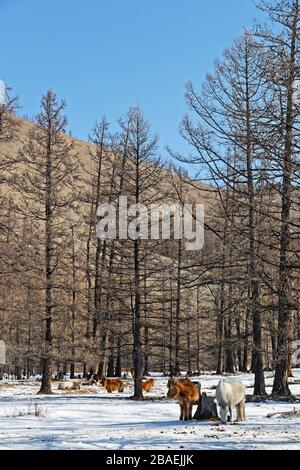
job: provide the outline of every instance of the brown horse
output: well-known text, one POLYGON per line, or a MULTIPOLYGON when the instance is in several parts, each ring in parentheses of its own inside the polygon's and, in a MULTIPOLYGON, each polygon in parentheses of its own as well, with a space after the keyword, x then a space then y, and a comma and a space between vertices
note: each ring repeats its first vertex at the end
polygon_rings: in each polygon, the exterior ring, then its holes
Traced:
POLYGON ((188 379, 170 379, 168 383, 168 392, 167 397, 178 401, 180 408, 180 420, 186 420, 184 421, 192 420, 192 413, 193 405, 197 404, 201 396, 201 387, 200 383, 196 385, 188 379))
POLYGON ((150 379, 148 380, 142 380, 142 387, 143 391, 147 392, 151 392, 153 388, 154 384, 154 379, 150 379))
POLYGON ((103 378, 101 382, 102 386, 106 389, 108 393, 112 393, 114 391, 121 393, 124 391, 124 384, 122 380, 120 379, 107 379, 103 378))

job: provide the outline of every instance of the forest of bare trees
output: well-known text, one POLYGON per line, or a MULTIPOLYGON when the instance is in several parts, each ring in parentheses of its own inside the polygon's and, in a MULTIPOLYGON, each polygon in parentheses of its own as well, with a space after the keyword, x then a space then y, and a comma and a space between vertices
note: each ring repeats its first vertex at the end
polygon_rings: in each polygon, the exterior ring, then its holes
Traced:
POLYGON ((7 364, 0 367, 0 376, 8 373, 18 378, 42 374, 40 393, 51 393, 51 378, 64 374, 87 376, 92 373, 119 377, 125 369, 135 368, 134 397, 142 398, 141 377, 155 370, 173 376, 213 371, 219 374, 252 371, 255 375, 254 395, 265 396, 264 370, 275 371, 273 390, 275 396, 290 396, 288 380, 292 372, 293 341, 300 339, 299 270, 299 171, 300 103, 296 98, 300 75, 300 6, 298 0, 282 0, 273 2, 263 1, 259 7, 268 19, 268 26, 257 24, 244 32, 216 63, 200 89, 191 83, 186 86, 187 113, 182 122, 181 133, 191 149, 188 156, 177 153, 171 142, 165 159, 159 156, 158 141, 140 108, 132 107, 113 127, 103 118, 94 125, 87 144, 69 136, 64 104, 51 89, 42 97, 39 113, 31 123, 17 117, 17 101, 7 89, 6 104, 0 107, 0 337, 7 346, 7 364), (140 238, 99 239, 96 235, 97 209, 103 203, 115 204, 119 197, 127 197, 129 204, 151 205, 197 203, 205 205, 205 247, 199 251, 186 251, 184 240, 144 240, 140 238), (196 170, 192 177, 187 176, 186 168, 196 170))

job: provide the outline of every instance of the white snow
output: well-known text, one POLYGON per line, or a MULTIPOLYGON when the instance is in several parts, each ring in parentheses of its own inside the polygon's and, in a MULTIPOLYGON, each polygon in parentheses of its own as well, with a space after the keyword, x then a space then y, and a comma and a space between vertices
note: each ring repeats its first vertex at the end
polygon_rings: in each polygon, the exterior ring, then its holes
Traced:
MULTIPOLYGON (((296 417, 286 419, 280 417, 268 418, 268 414, 296 410, 300 412, 300 404, 276 403, 271 401, 264 403, 250 403, 246 404, 247 422, 239 424, 235 423, 225 426, 215 423, 193 421, 188 423, 179 421, 179 409, 178 404, 165 398, 167 388, 167 378, 156 377, 154 392, 147 396, 154 399, 142 402, 134 402, 128 399, 133 392, 132 381, 127 381, 124 394, 108 395, 102 386, 84 387, 84 391, 62 392, 57 390, 57 382, 54 386, 54 396, 36 396, 40 383, 32 381, 19 383, 13 382, 0 383, 0 449, 92 449, 123 450, 153 449, 162 450, 184 450, 281 449, 291 450, 300 449, 300 419, 296 417), (40 416, 35 416, 35 407, 37 407, 40 416)), ((203 390, 207 391, 209 395, 214 396, 214 388, 221 377, 214 375, 204 375, 199 378, 203 390)), ((253 374, 237 376, 247 387, 247 394, 252 395, 253 374)), ((296 370, 294 382, 298 383, 290 386, 294 394, 300 395, 300 370, 296 370)), ((269 387, 272 383, 272 374, 268 372, 266 381, 269 387)))

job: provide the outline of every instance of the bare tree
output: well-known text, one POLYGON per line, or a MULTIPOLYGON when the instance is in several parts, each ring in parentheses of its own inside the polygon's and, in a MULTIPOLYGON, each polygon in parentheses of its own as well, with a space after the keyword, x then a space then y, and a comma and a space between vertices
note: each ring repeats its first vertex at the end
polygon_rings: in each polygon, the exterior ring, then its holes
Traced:
POLYGON ((279 254, 278 317, 276 371, 272 394, 279 395, 290 395, 288 380, 290 368, 292 319, 293 304, 291 292, 291 279, 292 269, 290 265, 293 226, 292 213, 294 186, 298 174, 299 166, 297 162, 298 151, 297 138, 299 134, 299 127, 298 112, 294 105, 295 80, 299 78, 299 30, 300 12, 298 0, 281 0, 275 2, 263 1, 259 7, 267 13, 270 19, 279 28, 274 32, 264 28, 257 27, 257 36, 261 39, 263 47, 270 51, 269 60, 265 65, 265 74, 270 83, 274 93, 274 105, 273 112, 270 118, 269 129, 272 133, 276 129, 277 140, 271 148, 266 150, 272 155, 274 172, 272 177, 279 182, 279 190, 281 202, 279 254))
POLYGON ((147 206, 156 200, 157 195, 152 193, 153 187, 158 184, 158 180, 160 171, 160 161, 156 156, 157 138, 151 136, 149 123, 145 119, 139 108, 131 108, 128 114, 128 132, 124 129, 127 136, 128 146, 128 154, 129 162, 125 169, 123 194, 127 195, 129 201, 135 204, 139 220, 137 224, 134 239, 131 243, 132 247, 133 291, 133 320, 132 324, 133 332, 133 362, 135 374, 134 394, 134 398, 139 399, 143 397, 141 381, 143 372, 142 333, 142 307, 143 303, 142 294, 142 263, 145 258, 143 251, 144 242, 141 238, 141 218, 146 215, 140 213, 140 205, 142 204, 147 206))
POLYGON ((39 221, 43 235, 44 251, 44 309, 45 335, 44 342, 42 383, 39 393, 47 394, 51 393, 52 362, 53 348, 53 311, 55 307, 54 292, 54 287, 55 272, 59 264, 59 247, 63 231, 61 227, 65 210, 69 210, 74 198, 72 188, 77 165, 75 157, 73 141, 67 140, 64 135, 67 122, 63 114, 65 106, 64 102, 60 102, 53 91, 49 90, 41 99, 41 111, 36 118, 36 125, 31 129, 28 141, 20 151, 19 160, 21 168, 17 181, 17 188, 22 194, 24 204, 19 208, 23 213, 39 221))

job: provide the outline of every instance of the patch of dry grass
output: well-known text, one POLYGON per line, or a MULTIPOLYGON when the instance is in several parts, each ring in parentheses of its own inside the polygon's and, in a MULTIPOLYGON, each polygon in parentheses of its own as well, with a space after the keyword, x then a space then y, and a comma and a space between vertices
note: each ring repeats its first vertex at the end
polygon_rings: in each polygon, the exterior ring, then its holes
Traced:
POLYGON ((93 389, 89 389, 85 388, 84 389, 76 390, 60 390, 60 394, 66 395, 86 395, 93 394, 97 393, 97 390, 93 389))
POLYGON ((14 386, 13 384, 5 383, 0 383, 0 388, 3 389, 9 388, 13 388, 14 386))
POLYGON ((272 413, 267 415, 267 418, 274 418, 278 419, 279 418, 283 419, 300 418, 300 411, 298 411, 295 409, 292 411, 286 412, 282 412, 272 413))
POLYGON ((35 403, 31 402, 29 402, 27 406, 27 408, 16 408, 10 412, 8 412, 5 416, 14 418, 18 417, 29 416, 42 417, 46 417, 48 412, 46 408, 44 408, 36 402, 35 403))

